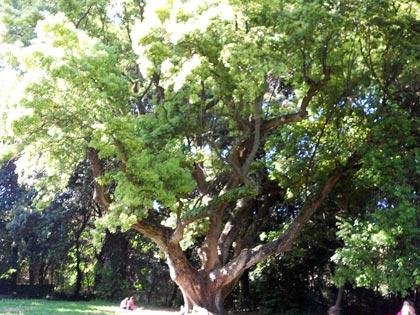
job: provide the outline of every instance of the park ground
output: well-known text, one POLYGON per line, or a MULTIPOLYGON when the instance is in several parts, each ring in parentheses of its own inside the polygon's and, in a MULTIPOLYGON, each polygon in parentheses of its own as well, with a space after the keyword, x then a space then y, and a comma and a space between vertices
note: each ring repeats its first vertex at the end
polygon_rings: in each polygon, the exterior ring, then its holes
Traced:
POLYGON ((118 303, 112 304, 112 302, 102 301, 77 302, 65 301, 32 300, 19 299, 0 299, 0 315, 50 315, 54 314, 61 315, 119 315, 165 315, 178 314, 178 311, 174 309, 169 309, 150 307, 145 308, 141 307, 135 311, 128 311, 119 309, 118 303))

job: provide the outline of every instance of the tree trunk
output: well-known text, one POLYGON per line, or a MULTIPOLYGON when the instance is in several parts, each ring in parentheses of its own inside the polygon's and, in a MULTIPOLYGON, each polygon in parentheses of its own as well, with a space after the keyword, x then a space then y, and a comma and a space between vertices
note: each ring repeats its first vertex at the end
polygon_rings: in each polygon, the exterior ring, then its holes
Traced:
POLYGON ((183 314, 190 312, 201 314, 225 314, 224 306, 224 300, 226 296, 224 289, 227 285, 223 281, 223 275, 218 269, 211 272, 203 270, 198 271, 191 266, 185 259, 185 257, 179 247, 175 246, 166 254, 172 280, 178 285, 183 296, 184 301, 184 305, 182 309, 183 314))
POLYGON ((125 234, 119 231, 112 233, 107 230, 104 242, 101 251, 97 257, 98 260, 95 269, 95 276, 94 289, 101 293, 101 297, 110 298, 119 297, 123 292, 125 290, 124 285, 127 279, 128 242, 125 234))
POLYGON ((14 288, 17 284, 18 274, 20 272, 19 268, 18 259, 18 247, 16 243, 14 242, 13 241, 11 248, 11 254, 9 258, 9 264, 10 268, 14 269, 15 271, 12 275, 10 280, 11 282, 11 284, 14 288))
POLYGON ((147 295, 147 303, 150 304, 151 300, 152 292, 154 291, 156 282, 156 270, 154 267, 152 270, 152 279, 147 295))
POLYGON ((249 274, 249 269, 246 269, 240 279, 240 285, 241 303, 244 307, 248 309, 252 307, 252 300, 250 291, 249 274))
POLYGON ((197 279, 191 282, 181 281, 177 283, 182 293, 184 300, 184 305, 182 309, 182 313, 186 314, 189 312, 201 314, 209 314, 216 315, 226 314, 224 308, 224 297, 222 293, 222 288, 214 286, 209 281, 205 281, 202 279, 197 279))
POLYGON ((83 273, 81 269, 81 262, 80 243, 78 238, 76 241, 76 266, 76 281, 74 291, 74 295, 76 298, 80 297, 81 290, 83 278, 83 273))
POLYGON ((343 286, 340 286, 338 291, 336 301, 334 306, 330 307, 328 311, 328 315, 340 315, 341 313, 341 302, 343 297, 344 291, 344 290, 343 286))
POLYGON ((30 261, 29 266, 29 284, 31 285, 35 285, 36 271, 36 266, 32 263, 30 261))
POLYGON ((43 261, 40 266, 39 268, 38 277, 38 282, 40 285, 44 285, 46 282, 46 275, 48 267, 48 265, 43 261))

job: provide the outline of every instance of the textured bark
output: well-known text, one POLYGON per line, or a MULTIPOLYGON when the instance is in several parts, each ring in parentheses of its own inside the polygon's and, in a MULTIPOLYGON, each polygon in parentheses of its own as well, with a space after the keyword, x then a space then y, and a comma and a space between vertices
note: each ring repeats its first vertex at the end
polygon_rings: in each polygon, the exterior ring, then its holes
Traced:
POLYGON ((223 306, 224 298, 222 295, 223 282, 221 281, 222 277, 219 271, 208 272, 204 270, 196 270, 190 263, 182 250, 178 244, 175 245, 171 244, 166 253, 167 261, 170 271, 171 278, 179 287, 183 296, 184 302, 183 312, 186 313, 195 310, 199 311, 205 310, 212 314, 224 314, 225 312, 223 306))
POLYGON ((214 284, 213 281, 200 276, 190 281, 184 280, 180 280, 177 284, 180 288, 183 295, 184 301, 183 313, 187 313, 192 311, 203 312, 203 314, 225 314, 224 303, 224 298, 222 294, 222 288, 214 284))
POLYGON ((100 177, 104 174, 104 171, 102 163, 96 150, 92 148, 87 148, 87 157, 90 163, 92 172, 94 179, 94 186, 93 199, 104 211, 108 210, 110 203, 108 193, 105 186, 99 184, 98 179, 100 177))

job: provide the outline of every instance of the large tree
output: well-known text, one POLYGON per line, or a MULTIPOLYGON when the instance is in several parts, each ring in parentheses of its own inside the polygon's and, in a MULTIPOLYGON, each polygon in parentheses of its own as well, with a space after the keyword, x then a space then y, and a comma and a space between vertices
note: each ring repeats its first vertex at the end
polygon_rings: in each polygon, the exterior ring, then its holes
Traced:
MULTIPOLYGON (((2 51, 6 61, 1 64, 2 89, 1 93, 2 145, 7 156, 17 156, 22 183, 36 184, 40 208, 51 200, 51 192, 64 188, 70 175, 81 160, 88 158, 95 180, 94 199, 106 214, 100 224, 109 228, 131 228, 153 240, 166 256, 172 278, 184 294, 185 311, 201 308, 216 314, 224 313, 223 302, 246 270, 271 255, 280 255, 289 250, 311 217, 327 199, 334 199, 344 182, 348 186, 366 164, 365 159, 378 143, 377 135, 371 132, 376 112, 395 102, 388 97, 396 78, 416 64, 410 49, 400 43, 409 41, 417 5, 409 1, 219 1, 134 1, 118 2, 94 1, 72 8, 60 3, 42 8, 51 11, 36 26, 35 35, 24 31, 25 41, 18 43, 11 41, 19 37, 10 19, 6 21, 2 51), (392 70, 393 78, 377 67, 375 61, 385 57, 393 61, 398 53, 407 58, 392 70), (387 41, 383 31, 397 27, 401 34, 400 42, 387 41), (273 215, 283 221, 274 233, 269 223, 273 215), (367 36, 373 29, 375 36, 367 36)), ((387 117, 401 117, 401 109, 383 111, 387 117)))

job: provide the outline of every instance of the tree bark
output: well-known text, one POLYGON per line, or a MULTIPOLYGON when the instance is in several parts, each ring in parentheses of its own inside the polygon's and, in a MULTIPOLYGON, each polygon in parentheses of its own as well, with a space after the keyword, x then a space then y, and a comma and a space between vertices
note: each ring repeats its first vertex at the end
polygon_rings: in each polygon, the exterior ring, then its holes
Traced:
POLYGON ((338 291, 336 301, 334 306, 330 307, 328 311, 328 315, 340 315, 341 313, 341 303, 344 293, 344 288, 345 287, 341 286, 338 291))

